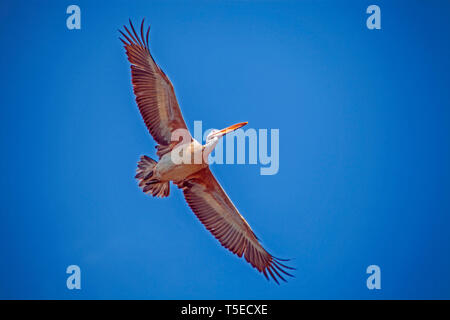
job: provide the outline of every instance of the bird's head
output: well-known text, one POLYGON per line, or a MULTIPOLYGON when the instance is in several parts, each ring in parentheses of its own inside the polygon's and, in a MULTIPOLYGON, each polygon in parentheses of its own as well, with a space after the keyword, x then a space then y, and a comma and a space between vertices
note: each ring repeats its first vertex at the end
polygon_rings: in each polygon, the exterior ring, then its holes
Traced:
POLYGON ((243 122, 228 127, 221 130, 216 129, 212 129, 210 133, 207 135, 205 148, 204 153, 207 158, 210 153, 211 153, 216 146, 220 139, 222 137, 228 133, 232 132, 246 125, 249 122, 243 122))

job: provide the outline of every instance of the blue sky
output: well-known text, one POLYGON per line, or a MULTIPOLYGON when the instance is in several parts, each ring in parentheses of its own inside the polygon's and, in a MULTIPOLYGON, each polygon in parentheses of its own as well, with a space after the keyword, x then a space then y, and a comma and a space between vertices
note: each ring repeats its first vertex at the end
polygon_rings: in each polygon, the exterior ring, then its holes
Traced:
POLYGON ((0 10, 2 50, 1 69, 1 131, 0 298, 39 299, 348 299, 385 299, 450 298, 450 201, 449 186, 450 28, 448 22, 449 3, 444 1, 335 1, 259 2, 223 1, 219 2, 101 1, 1 1, 0 10), (249 121, 249 128, 280 130, 280 171, 274 176, 260 176, 259 165, 216 165, 211 169, 268 250, 277 256, 291 258, 296 278, 280 286, 268 281, 243 261, 222 248, 197 220, 175 187, 168 199, 154 199, 142 193, 133 178, 137 160, 143 153, 155 158, 154 143, 140 118, 131 89, 129 67, 117 30, 131 18, 137 23, 144 17, 152 26, 150 45, 153 56, 172 81, 189 129, 197 119, 203 121, 204 128, 220 128, 241 121, 249 121), (373 3, 381 7, 381 30, 367 30, 365 9, 373 3), (66 8, 73 3, 81 6, 81 30, 66 29, 66 8), (75 264, 81 267, 81 291, 66 289, 66 267, 75 264), (375 264, 381 267, 381 290, 366 289, 366 267, 375 264))

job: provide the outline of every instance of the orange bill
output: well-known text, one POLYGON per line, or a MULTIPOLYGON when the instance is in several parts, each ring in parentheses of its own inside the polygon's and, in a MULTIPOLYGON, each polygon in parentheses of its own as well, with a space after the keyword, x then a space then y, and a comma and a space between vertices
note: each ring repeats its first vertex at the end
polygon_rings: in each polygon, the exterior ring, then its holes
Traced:
POLYGON ((248 122, 242 122, 230 126, 219 131, 213 135, 222 136, 226 134, 234 131, 248 124, 248 122))

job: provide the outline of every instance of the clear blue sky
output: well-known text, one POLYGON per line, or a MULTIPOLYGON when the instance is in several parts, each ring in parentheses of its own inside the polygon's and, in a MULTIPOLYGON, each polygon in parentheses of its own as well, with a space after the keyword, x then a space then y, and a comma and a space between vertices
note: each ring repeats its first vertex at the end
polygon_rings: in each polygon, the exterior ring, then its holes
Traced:
POLYGON ((228 2, 90 1, 0 1, 0 38, 2 43, 0 112, 1 134, 0 298, 48 298, 249 299, 351 298, 361 299, 396 298, 450 298, 450 161, 449 157, 450 59, 449 1, 368 1, 228 2), (220 165, 211 169, 269 251, 280 257, 292 258, 296 278, 280 286, 268 281, 243 261, 222 248, 197 220, 175 187, 169 199, 154 199, 140 192, 133 177, 137 160, 142 153, 155 158, 154 143, 141 120, 131 91, 129 65, 116 31, 131 18, 137 23, 144 17, 152 26, 150 45, 154 57, 172 81, 190 130, 195 120, 202 120, 205 128, 220 127, 246 120, 252 128, 280 129, 280 172, 273 176, 260 176, 259 165, 220 165), (66 267, 72 264, 81 266, 82 290, 69 291, 66 287, 66 267), (372 264, 380 265, 382 290, 370 292, 366 287, 366 267, 372 264), (381 30, 367 30, 365 9, 372 3, 381 6, 381 30), (72 3, 81 6, 81 30, 66 29, 66 7, 72 3))

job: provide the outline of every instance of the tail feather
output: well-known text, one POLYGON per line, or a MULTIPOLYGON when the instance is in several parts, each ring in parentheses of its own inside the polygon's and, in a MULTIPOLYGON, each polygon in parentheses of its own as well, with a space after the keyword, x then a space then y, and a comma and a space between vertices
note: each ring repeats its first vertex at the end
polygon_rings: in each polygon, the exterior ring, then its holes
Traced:
POLYGON ((157 163, 156 161, 147 156, 143 155, 138 163, 138 165, 135 178, 138 179, 139 187, 141 187, 144 193, 159 197, 167 197, 170 193, 170 182, 162 182, 157 179, 152 179, 154 172, 154 168, 157 163))

